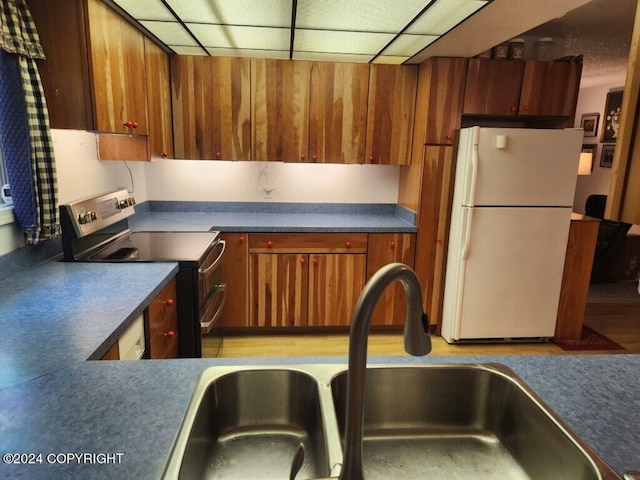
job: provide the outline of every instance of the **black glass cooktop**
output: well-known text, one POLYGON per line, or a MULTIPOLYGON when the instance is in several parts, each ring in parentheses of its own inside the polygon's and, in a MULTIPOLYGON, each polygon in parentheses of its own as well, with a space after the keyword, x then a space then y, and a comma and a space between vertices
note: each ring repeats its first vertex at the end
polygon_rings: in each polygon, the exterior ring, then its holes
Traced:
POLYGON ((91 261, 171 261, 200 263, 205 257, 218 236, 218 232, 132 232, 87 259, 91 261))

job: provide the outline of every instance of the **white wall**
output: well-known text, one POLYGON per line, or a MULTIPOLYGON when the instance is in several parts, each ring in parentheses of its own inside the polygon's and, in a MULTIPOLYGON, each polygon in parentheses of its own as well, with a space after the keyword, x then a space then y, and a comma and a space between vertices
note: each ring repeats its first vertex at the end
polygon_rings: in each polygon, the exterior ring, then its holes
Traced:
POLYGON ((601 136, 604 121, 603 117, 607 92, 614 90, 618 90, 625 84, 623 79, 621 84, 609 85, 604 85, 581 89, 579 93, 576 114, 575 126, 580 128, 581 116, 586 113, 600 113, 597 137, 585 137, 583 143, 596 143, 597 147, 594 159, 593 158, 594 166, 591 175, 585 176, 578 176, 574 201, 574 211, 580 213, 584 213, 584 208, 587 197, 592 194, 607 194, 608 190, 611 173, 611 168, 606 168, 600 167, 600 157, 602 150, 602 143, 599 143, 601 136))
POLYGON ((184 160, 168 160, 147 165, 146 172, 148 200, 159 200, 279 202, 338 203, 397 203, 400 166, 316 164, 303 164, 276 162, 247 162, 184 160), (270 181, 265 178, 262 182, 271 183, 274 188, 268 198, 260 188, 262 169, 268 169, 270 181))

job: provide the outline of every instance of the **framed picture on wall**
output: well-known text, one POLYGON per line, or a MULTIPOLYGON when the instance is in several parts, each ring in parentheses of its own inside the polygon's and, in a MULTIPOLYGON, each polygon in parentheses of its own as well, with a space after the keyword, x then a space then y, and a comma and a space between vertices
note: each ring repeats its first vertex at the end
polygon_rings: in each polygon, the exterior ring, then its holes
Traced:
POLYGON ((600 160, 600 167, 608 168, 612 168, 614 154, 615 146, 614 144, 606 144, 602 146, 602 150, 600 160))
POLYGON ((581 126, 584 131, 584 137, 596 137, 597 133, 600 113, 589 113, 587 114, 583 114, 581 118, 581 126))
POLYGON ((620 91, 610 92, 607 94, 603 121, 603 125, 601 141, 604 143, 608 143, 615 142, 618 136, 621 117, 621 108, 623 92, 622 90, 620 91))

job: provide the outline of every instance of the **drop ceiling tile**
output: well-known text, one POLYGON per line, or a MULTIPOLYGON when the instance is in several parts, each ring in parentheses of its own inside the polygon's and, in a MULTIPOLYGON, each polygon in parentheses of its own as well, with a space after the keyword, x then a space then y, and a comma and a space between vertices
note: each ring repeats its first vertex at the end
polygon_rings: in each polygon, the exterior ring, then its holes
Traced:
POLYGON ((294 51, 293 56, 294 60, 322 61, 333 62, 363 63, 369 63, 375 55, 369 54, 365 55, 347 54, 316 52, 306 52, 294 51))
POLYGON ((141 25, 147 29, 160 40, 167 45, 198 46, 197 42, 189 34, 179 23, 175 22, 140 21, 141 25))
POLYGON ((394 38, 394 34, 361 32, 350 32, 336 31, 316 30, 296 29, 294 44, 294 51, 335 53, 354 54, 368 54, 375 55, 389 42, 394 38))
POLYGON ((400 56, 412 56, 439 38, 438 36, 420 35, 412 35, 404 34, 396 38, 393 43, 386 48, 381 55, 400 56))
POLYGON ((290 27, 292 15, 292 0, 244 0, 240 1, 236 0, 167 0, 169 5, 184 22, 191 23, 206 23, 257 26, 290 27))
POLYGON ((205 47, 224 48, 234 48, 268 50, 289 50, 290 38, 290 29, 286 28, 255 27, 220 25, 211 25, 191 23, 186 25, 196 37, 205 47))
POLYGON ((379 0, 297 0, 296 27, 308 29, 322 29, 348 31, 357 31, 397 33, 419 14, 426 4, 427 0, 379 0))
POLYGON ((486 0, 437 0, 418 20, 407 29, 405 33, 441 35, 445 33, 489 2, 486 0))
POLYGON ((171 13, 163 4, 160 0, 114 0, 114 3, 121 7, 123 9, 136 20, 177 21, 171 13))
POLYGON ((211 48, 207 48, 207 51, 213 56, 223 56, 240 57, 259 58, 282 59, 289 59, 289 51, 275 50, 266 50, 244 49, 211 48))

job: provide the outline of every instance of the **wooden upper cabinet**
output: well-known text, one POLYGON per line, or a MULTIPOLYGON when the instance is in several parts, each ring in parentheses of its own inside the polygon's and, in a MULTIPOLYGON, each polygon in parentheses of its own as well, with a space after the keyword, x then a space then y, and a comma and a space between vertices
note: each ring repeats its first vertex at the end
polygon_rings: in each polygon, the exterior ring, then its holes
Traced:
POLYGON ((99 0, 88 0, 87 16, 89 31, 90 56, 95 107, 96 129, 103 132, 148 134, 144 38, 143 34, 99 0))
POLYGON ((150 158, 173 158, 173 141, 169 62, 168 55, 150 40, 144 37, 147 92, 147 104, 149 128, 148 148, 150 158))
POLYGON ((417 67, 392 65, 371 64, 370 72, 365 162, 373 164, 390 164, 405 165, 410 164, 418 71, 417 67))
POLYGON ((311 67, 309 140, 309 156, 306 161, 322 163, 364 163, 366 135, 367 106, 369 79, 369 64, 314 62, 311 67))
POLYGON ((47 59, 37 62, 47 102, 51 128, 86 130, 94 130, 94 123, 92 105, 92 93, 89 83, 89 72, 87 66, 87 47, 84 26, 85 4, 76 0, 58 0, 54 2, 47 0, 30 0, 28 5, 34 21, 47 59), (64 24, 65 35, 61 35, 60 30, 64 24))
POLYGON ((463 114, 480 115, 517 115, 519 110, 525 62, 517 60, 512 61, 506 60, 469 59, 463 109, 463 114))
POLYGON ((519 115, 556 116, 574 117, 575 113, 582 69, 582 63, 526 61, 525 65, 519 111, 519 115))
POLYGON ((251 121, 253 160, 265 161, 270 160, 293 162, 306 161, 308 153, 310 81, 311 62, 303 61, 260 59, 251 59, 251 121))
POLYGON ((441 144, 450 145, 454 143, 456 131, 460 126, 467 70, 467 58, 456 58, 434 57, 423 63, 419 68, 418 89, 418 98, 416 103, 415 134, 415 142, 422 136, 424 144, 441 144))
POLYGON ((190 56, 182 56, 172 55, 171 60, 171 74, 175 151, 176 158, 201 159, 250 160, 251 156, 250 97, 250 60, 242 58, 190 56))

